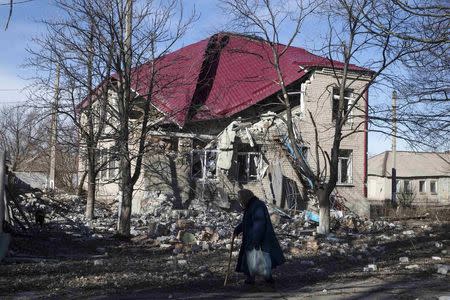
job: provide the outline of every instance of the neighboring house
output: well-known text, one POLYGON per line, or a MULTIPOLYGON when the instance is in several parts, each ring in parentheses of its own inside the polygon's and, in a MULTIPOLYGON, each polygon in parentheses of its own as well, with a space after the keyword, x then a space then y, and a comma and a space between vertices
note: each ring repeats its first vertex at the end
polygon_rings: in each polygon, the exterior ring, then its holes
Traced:
MULTIPOLYGON (((450 153, 414 152, 397 151, 396 165, 397 185, 397 198, 407 197, 412 200, 412 205, 450 205, 450 153)), ((386 201, 391 199, 392 171, 393 161, 392 152, 386 151, 375 156, 369 159, 368 184, 368 196, 369 200, 386 201)))
MULTIPOLYGON (((281 207, 294 208, 305 208, 308 204, 308 198, 296 174, 286 141, 286 127, 279 117, 285 113, 276 97, 280 90, 274 68, 267 59, 271 52, 268 43, 258 38, 228 33, 221 33, 187 46, 167 55, 156 64, 160 69, 158 85, 166 87, 155 92, 152 105, 168 119, 152 135, 153 149, 146 157, 145 169, 139 181, 133 203, 133 212, 138 212, 153 204, 160 194, 171 194, 177 203, 186 205, 194 199, 202 201, 217 201, 226 206, 228 197, 232 197, 241 188, 251 189, 258 196, 281 207)), ((338 100, 337 93, 338 79, 342 73, 342 63, 314 55, 301 48, 289 47, 281 58, 280 63, 291 100, 298 137, 303 141, 298 147, 313 169, 316 165, 314 129, 311 117, 316 121, 321 149, 330 153, 338 100)), ((368 205, 366 199, 367 143, 367 113, 368 93, 364 92, 358 104, 353 108, 343 133, 346 137, 342 140, 339 164, 339 178, 336 193, 349 208, 364 215, 368 215, 368 205)), ((350 65, 350 86, 344 92, 349 107, 354 98, 365 89, 372 74, 370 70, 350 65)), ((101 174, 97 196, 112 199, 117 196, 118 190, 115 180, 118 174, 117 163, 113 158, 101 174)), ((137 95, 146 95, 149 70, 149 64, 144 64, 133 72, 133 86, 137 95)), ((99 150, 105 160, 112 155, 108 148, 113 149, 115 141, 105 141, 99 150)), ((87 99, 79 106, 85 108, 87 99)), ((321 155, 320 159, 322 167, 325 163, 321 155)), ((80 171, 84 164, 80 160, 80 171)))

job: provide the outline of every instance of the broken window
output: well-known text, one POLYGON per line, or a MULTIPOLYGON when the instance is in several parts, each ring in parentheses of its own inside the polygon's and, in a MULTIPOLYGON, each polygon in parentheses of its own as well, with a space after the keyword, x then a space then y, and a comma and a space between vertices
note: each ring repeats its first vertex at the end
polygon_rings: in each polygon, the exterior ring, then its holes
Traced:
POLYGON ((258 169, 259 161, 261 157, 260 153, 254 152, 239 152, 237 158, 237 178, 239 182, 243 182, 256 181, 258 178, 258 169))
POLYGON ((433 194, 437 194, 437 181, 433 180, 431 180, 430 183, 430 193, 433 194))
POLYGON ((338 184, 351 184, 352 182, 352 150, 347 150, 341 149, 340 151, 339 149, 338 166, 338 184))
MULTIPOLYGON (((336 120, 339 113, 340 88, 338 87, 334 87, 332 93, 332 120, 334 121, 336 120)), ((344 92, 343 114, 343 116, 345 116, 353 104, 354 102, 353 94, 353 90, 349 89, 345 89, 344 92)), ((351 110, 347 120, 351 122, 353 121, 353 113, 351 110)))
POLYGON ((300 106, 300 115, 303 116, 305 107, 304 100, 306 88, 306 84, 301 84, 300 88, 300 92, 298 89, 290 88, 289 88, 287 93, 289 97, 291 108, 293 108, 297 106, 300 106))
POLYGON ((419 183, 419 192, 421 193, 425 193, 426 191, 425 181, 424 180, 420 180, 419 183))
POLYGON ((217 176, 217 150, 193 150, 191 153, 191 177, 194 178, 203 180, 208 179, 215 179, 217 176))
POLYGON ((202 177, 202 152, 204 151, 194 150, 191 155, 191 177, 194 178, 201 179, 202 177))

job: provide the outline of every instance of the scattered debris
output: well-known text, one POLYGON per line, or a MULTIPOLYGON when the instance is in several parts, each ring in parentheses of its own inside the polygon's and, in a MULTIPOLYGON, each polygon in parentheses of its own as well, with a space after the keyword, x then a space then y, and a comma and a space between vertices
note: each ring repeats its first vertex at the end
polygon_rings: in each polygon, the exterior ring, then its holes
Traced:
POLYGON ((363 271, 366 272, 372 272, 377 271, 377 265, 375 264, 371 264, 367 265, 367 267, 364 267, 363 271))
POLYGON ((438 264, 437 267, 437 273, 440 274, 445 275, 447 274, 450 267, 449 265, 438 264))
POLYGON ((419 265, 415 264, 413 265, 409 265, 405 266, 405 269, 410 269, 408 270, 413 269, 419 269, 420 268, 419 265))
POLYGON ((409 262, 409 258, 407 257, 400 257, 399 259, 400 263, 408 263, 409 262))

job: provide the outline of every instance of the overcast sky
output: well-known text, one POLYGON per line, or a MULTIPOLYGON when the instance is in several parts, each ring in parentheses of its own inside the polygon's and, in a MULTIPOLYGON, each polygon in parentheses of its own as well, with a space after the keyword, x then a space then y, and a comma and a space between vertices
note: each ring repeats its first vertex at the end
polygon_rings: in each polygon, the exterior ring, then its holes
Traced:
MULTIPOLYGON (((27 57, 27 47, 33 47, 32 39, 43 32, 44 27, 37 21, 57 16, 58 12, 50 0, 35 0, 15 5, 12 18, 8 30, 4 31, 9 7, 5 4, 10 0, 0 0, 0 43, 1 47, 0 64, 0 105, 11 105, 25 101, 27 97, 22 90, 27 84, 26 78, 32 77, 34 70, 23 67, 27 57)), ((177 47, 189 44, 207 37, 216 32, 224 29, 228 21, 227 17, 218 6, 218 0, 184 0, 185 10, 191 10, 195 7, 200 16, 198 20, 177 47)), ((293 43, 296 46, 312 50, 319 47, 317 36, 322 22, 319 17, 304 24, 301 36, 293 43)), ((369 133, 369 154, 373 155, 390 149, 390 138, 373 133, 369 133)), ((379 92, 372 89, 369 97, 370 101, 389 101, 389 91, 379 92)), ((404 144, 400 142, 399 149, 406 149, 404 144)))

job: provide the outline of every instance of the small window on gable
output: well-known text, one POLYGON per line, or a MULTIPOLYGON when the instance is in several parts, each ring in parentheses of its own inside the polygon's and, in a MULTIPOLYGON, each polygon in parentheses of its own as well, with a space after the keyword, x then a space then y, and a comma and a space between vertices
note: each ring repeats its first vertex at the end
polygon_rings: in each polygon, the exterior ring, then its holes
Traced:
POLYGON ((347 150, 341 149, 339 150, 338 165, 338 184, 352 184, 352 150, 347 150))
POLYGON ((426 191, 426 187, 425 182, 424 180, 420 180, 419 183, 419 192, 421 193, 425 193, 426 191))
MULTIPOLYGON (((340 91, 339 87, 333 87, 332 94, 332 119, 334 122, 337 118, 339 111, 339 107, 340 91)), ((353 94, 353 90, 351 89, 345 89, 344 92, 343 114, 343 115, 347 114, 348 111, 353 104, 354 102, 353 94)), ((348 116, 348 121, 352 122, 353 121, 352 110, 348 116)))
POLYGON ((202 180, 212 179, 216 179, 217 175, 217 150, 193 150, 191 153, 191 177, 202 180))
POLYGON ((259 160, 261 159, 261 155, 256 152, 239 152, 237 158, 237 178, 239 182, 245 182, 256 181, 258 178, 258 170, 259 160))
POLYGON ((437 194, 437 181, 435 180, 431 180, 430 183, 430 193, 433 194, 437 194))

